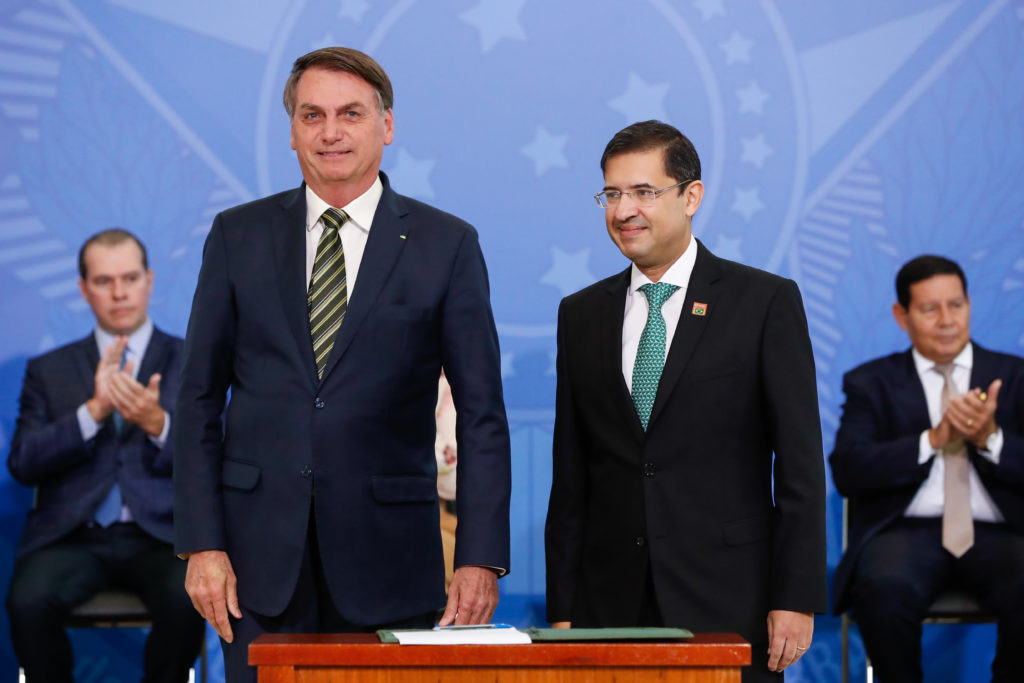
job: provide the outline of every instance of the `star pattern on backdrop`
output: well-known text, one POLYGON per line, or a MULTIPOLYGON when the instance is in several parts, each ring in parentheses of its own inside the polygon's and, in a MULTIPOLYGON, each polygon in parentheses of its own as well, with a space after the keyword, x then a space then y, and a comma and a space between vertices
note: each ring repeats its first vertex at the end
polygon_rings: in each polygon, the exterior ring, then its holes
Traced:
POLYGON ((740 142, 742 147, 741 162, 750 164, 761 170, 767 157, 773 154, 774 150, 766 143, 763 133, 750 138, 742 138, 740 142))
POLYGON ((418 198, 433 198, 435 193, 429 177, 436 163, 436 159, 429 159, 417 160, 403 148, 398 148, 396 163, 387 172, 388 176, 394 187, 398 188, 404 194, 418 198))
POLYGON ((566 252, 556 246, 551 246, 552 267, 540 278, 540 283, 557 287, 563 297, 575 292, 584 287, 594 282, 595 278, 591 272, 588 265, 591 249, 587 247, 576 252, 566 252))
POLYGON ((732 238, 720 234, 717 238, 714 246, 711 251, 718 257, 730 260, 743 262, 740 246, 743 239, 739 237, 732 238))
POLYGON ((760 88, 756 81, 751 81, 750 84, 736 92, 740 102, 739 107, 739 113, 750 112, 760 115, 763 113, 763 108, 764 104, 769 98, 769 94, 760 88))
POLYGON ((480 36, 482 52, 487 53, 503 39, 526 41, 527 37, 519 19, 519 14, 526 0, 482 0, 476 6, 461 14, 460 18, 477 29, 480 36))
POLYGON ((340 0, 339 9, 336 16, 341 19, 351 19, 357 23, 361 23, 363 16, 370 8, 370 4, 365 0, 340 0))
POLYGON ((725 16, 723 0, 696 0, 691 4, 701 12, 703 20, 706 21, 715 16, 725 16))
POLYGON ((752 216, 765 208, 764 204, 759 197, 759 188, 755 186, 749 189, 736 188, 734 201, 730 208, 731 210, 741 214, 748 223, 752 216))
POLYGON ((750 63, 750 51, 753 45, 753 42, 743 37, 737 31, 733 31, 728 41, 720 43, 720 46, 724 52, 726 57, 726 64, 731 65, 737 63, 750 63))
POLYGON ((543 125, 538 125, 533 140, 521 149, 522 153, 534 162, 535 175, 539 177, 552 167, 567 168, 569 164, 563 151, 568 139, 568 135, 551 135, 543 125))
POLYGON ((651 119, 657 119, 663 121, 668 119, 664 107, 664 100, 670 86, 668 82, 650 84, 643 80, 636 72, 631 70, 629 74, 626 90, 622 94, 608 102, 608 106, 622 113, 629 123, 651 119))

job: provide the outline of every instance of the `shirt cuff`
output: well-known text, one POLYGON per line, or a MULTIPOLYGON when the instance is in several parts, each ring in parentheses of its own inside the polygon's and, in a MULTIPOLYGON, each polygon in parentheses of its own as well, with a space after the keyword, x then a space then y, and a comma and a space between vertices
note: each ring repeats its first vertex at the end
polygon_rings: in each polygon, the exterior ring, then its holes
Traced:
POLYGON ((929 430, 924 430, 920 436, 919 445, 919 449, 918 464, 924 464, 938 451, 932 447, 929 438, 929 430))
POLYGON ((998 465, 1000 460, 1001 451, 1003 446, 1004 440, 1003 432, 1001 428, 997 428, 997 430, 988 440, 986 444, 987 448, 983 449, 979 448, 977 453, 983 457, 998 465))
POLYGON ((171 416, 164 410, 164 423, 162 431, 158 436, 149 436, 150 441, 159 449, 163 449, 167 442, 170 430, 171 416))
POLYGON ((99 430, 100 426, 93 418, 88 409, 87 403, 83 403, 79 407, 76 412, 78 422, 83 441, 88 441, 95 437, 99 430))

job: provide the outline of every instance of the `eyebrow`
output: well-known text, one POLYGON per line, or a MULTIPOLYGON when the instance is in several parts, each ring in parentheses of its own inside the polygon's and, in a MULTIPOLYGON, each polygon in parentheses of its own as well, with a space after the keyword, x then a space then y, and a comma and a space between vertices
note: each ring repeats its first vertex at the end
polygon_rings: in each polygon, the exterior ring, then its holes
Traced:
MULTIPOLYGON (((341 111, 364 108, 363 102, 353 101, 334 108, 334 111, 341 111)), ((308 103, 302 103, 298 105, 297 109, 306 110, 324 111, 326 109, 319 105, 308 103)))
MULTIPOLYGON (((637 189, 649 189, 655 187, 650 183, 644 182, 642 183, 637 183, 630 186, 629 187, 630 190, 637 189)), ((621 191, 619 187, 607 185, 603 187, 603 191, 621 191)))

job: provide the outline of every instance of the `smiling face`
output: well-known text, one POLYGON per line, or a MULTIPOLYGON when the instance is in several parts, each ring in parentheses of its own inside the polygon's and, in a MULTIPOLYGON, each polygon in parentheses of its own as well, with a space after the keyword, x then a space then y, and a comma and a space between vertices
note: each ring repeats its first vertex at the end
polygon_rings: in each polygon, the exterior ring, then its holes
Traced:
POLYGON ((84 278, 79 280, 80 291, 92 310, 101 329, 111 334, 130 335, 145 322, 153 281, 153 273, 142 265, 142 253, 137 244, 129 239, 112 245, 94 244, 88 246, 84 255, 86 270, 84 278))
POLYGON ((937 363, 947 363, 953 361, 969 341, 970 302, 960 278, 952 274, 939 274, 909 285, 910 301, 906 310, 897 302, 893 307, 893 313, 898 323, 908 334, 914 348, 927 359, 937 363))
MULTIPOLYGON (((605 209, 607 229, 611 238, 626 257, 635 264, 647 277, 656 282, 682 254, 689 244, 691 237, 691 221, 701 202, 703 194, 703 184, 698 179, 684 186, 667 190, 656 197, 651 205, 642 205, 633 197, 622 196, 618 202, 605 209)), ((608 159, 605 168, 605 191, 632 192, 639 189, 659 190, 680 182, 666 173, 663 148, 619 154, 608 159)))
POLYGON ((368 82, 349 72, 313 67, 303 73, 296 87, 294 113, 291 120, 291 146, 296 152, 304 179, 317 195, 336 208, 344 206, 367 190, 378 176, 384 146, 393 141, 393 120, 391 111, 379 112, 376 91, 368 82))

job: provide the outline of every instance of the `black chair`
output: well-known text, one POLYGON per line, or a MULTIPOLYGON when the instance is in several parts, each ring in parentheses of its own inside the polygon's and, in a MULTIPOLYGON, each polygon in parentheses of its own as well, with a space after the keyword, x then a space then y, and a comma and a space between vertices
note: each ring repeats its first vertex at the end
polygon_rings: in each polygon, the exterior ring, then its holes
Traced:
MULTIPOLYGON (((997 615, 985 611, 971 595, 961 590, 952 589, 940 594, 929 608, 922 622, 926 624, 948 624, 991 623, 997 621, 997 615)), ((854 621, 847 612, 843 612, 841 619, 841 683, 850 683, 849 651, 849 628, 854 621)), ((843 498, 842 548, 845 553, 847 542, 849 505, 847 499, 843 498)), ((869 658, 865 651, 865 683, 873 683, 873 670, 869 658)))
MULTIPOLYGON (((99 592, 85 603, 74 609, 66 621, 66 626, 70 628, 149 628, 152 624, 152 619, 147 609, 139 596, 128 591, 112 589, 99 592)), ((200 661, 199 682, 207 683, 207 658, 206 639, 204 634, 199 657, 200 661)), ((19 683, 25 683, 24 673, 19 670, 19 683)), ((195 680, 194 668, 190 676, 190 682, 195 680)))

